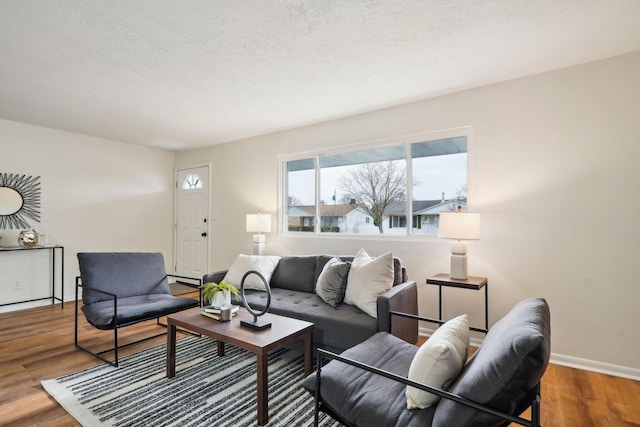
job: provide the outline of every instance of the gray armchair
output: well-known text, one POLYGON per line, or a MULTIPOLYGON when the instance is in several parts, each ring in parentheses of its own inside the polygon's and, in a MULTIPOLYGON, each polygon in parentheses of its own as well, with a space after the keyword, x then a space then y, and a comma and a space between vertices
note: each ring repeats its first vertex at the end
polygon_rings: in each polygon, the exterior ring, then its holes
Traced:
POLYGON ((491 328, 477 352, 468 360, 459 376, 446 392, 408 379, 409 367, 418 348, 384 332, 380 332, 362 343, 338 355, 318 349, 317 371, 304 380, 303 385, 316 399, 316 426, 320 410, 348 426, 444 426, 448 427, 467 426, 508 426, 511 422, 527 426, 540 426, 540 382, 548 364, 550 353, 550 317, 548 305, 544 299, 532 298, 521 302, 491 328), (425 409, 408 409, 404 391, 407 384, 442 397, 436 404, 425 409), (519 416, 527 407, 531 407, 531 420, 519 416), (327 359, 333 359, 324 366, 327 359))
MULTIPOLYGON (((126 326, 153 319, 160 325, 159 317, 164 316, 200 305, 200 299, 176 297, 171 294, 168 282, 168 276, 185 280, 198 289, 202 280, 166 274, 162 253, 77 253, 81 276, 76 278, 75 305, 75 346, 101 360, 114 366, 118 367, 118 349, 134 343, 122 346, 118 345, 118 329, 126 326), (79 344, 78 332, 78 289, 82 289, 82 312, 88 323, 99 329, 114 331, 114 347, 96 353, 79 344), (101 355, 113 351, 115 356, 113 361, 108 360, 101 355)), ((157 334, 135 342, 153 338, 163 334, 157 334)))

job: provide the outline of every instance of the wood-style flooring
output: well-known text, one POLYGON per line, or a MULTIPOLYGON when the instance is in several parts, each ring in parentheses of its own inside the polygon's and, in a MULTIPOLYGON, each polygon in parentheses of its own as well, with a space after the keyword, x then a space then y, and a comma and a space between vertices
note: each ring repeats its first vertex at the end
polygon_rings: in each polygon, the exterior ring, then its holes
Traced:
MULTIPOLYGON (((61 310, 59 305, 41 307, 0 314, 0 426, 78 426, 77 422, 54 400, 42 388, 40 381, 53 378, 96 365, 99 361, 74 347, 74 304, 69 302, 61 310)), ((640 382, 551 364, 542 380, 542 425, 546 427, 575 427, 640 426, 640 382)), ((153 321, 124 328, 119 332, 122 342, 134 341, 157 332, 159 328, 153 321)), ((109 332, 99 331, 82 322, 80 331, 84 342, 92 346, 103 344, 105 349, 112 336, 109 332)), ((163 336, 121 350, 122 355, 133 353, 155 345, 167 343, 163 336)))

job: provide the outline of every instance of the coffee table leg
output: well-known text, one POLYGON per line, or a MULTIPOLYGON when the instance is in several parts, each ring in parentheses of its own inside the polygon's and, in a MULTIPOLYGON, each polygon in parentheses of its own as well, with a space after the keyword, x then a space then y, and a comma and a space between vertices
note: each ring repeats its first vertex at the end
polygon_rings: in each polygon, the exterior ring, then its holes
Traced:
POLYGON ((169 321, 167 327, 168 328, 167 335, 167 361, 166 374, 167 378, 173 378, 175 375, 176 349, 176 325, 169 321))
POLYGON ((313 342, 313 332, 312 329, 309 333, 304 336, 304 353, 305 371, 305 375, 309 375, 312 371, 312 364, 313 342))
POLYGON ((265 425, 268 421, 268 374, 267 370, 268 364, 268 353, 266 352, 262 354, 257 354, 257 409, 258 425, 261 426, 265 425))
POLYGON ((223 342, 219 340, 217 342, 217 354, 220 358, 221 357, 225 355, 225 351, 224 342, 223 342))

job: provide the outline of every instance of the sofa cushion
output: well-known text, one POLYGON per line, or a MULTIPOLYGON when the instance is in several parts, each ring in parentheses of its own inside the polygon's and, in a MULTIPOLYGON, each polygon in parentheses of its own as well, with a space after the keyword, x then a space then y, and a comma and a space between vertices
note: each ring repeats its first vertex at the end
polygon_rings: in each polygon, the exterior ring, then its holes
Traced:
MULTIPOLYGON (((77 253, 83 285, 116 294, 118 298, 125 298, 139 295, 160 294, 170 294, 163 256, 161 253, 125 253, 96 252, 92 253, 77 253)), ((91 304, 105 300, 112 300, 110 296, 94 292, 89 289, 83 289, 83 304, 91 304)))
MULTIPOLYGON (((260 256, 239 254, 236 259, 225 275, 223 281, 228 282, 240 288, 243 276, 249 271, 253 270, 259 272, 264 278, 267 283, 269 283, 273 273, 280 259, 280 256, 260 256)), ((245 289, 266 290, 262 281, 256 274, 248 275, 245 281, 245 289)))
MULTIPOLYGON (((431 407, 423 410, 410 410, 406 409, 405 385, 401 383, 334 360, 321 369, 321 394, 323 400, 331 411, 341 414, 350 425, 367 426, 401 426, 412 427, 432 425, 432 419, 435 408, 431 407), (357 404, 366 400, 367 406, 357 404)), ((418 348, 388 333, 379 332, 358 346, 345 350, 341 355, 406 377, 410 365, 418 348)), ((302 386, 314 396, 316 375, 314 372, 304 380, 302 386)))
MULTIPOLYGON (((520 414, 529 404, 529 393, 539 382, 546 369, 550 355, 550 322, 549 307, 543 298, 533 298, 522 301, 492 327, 474 356, 468 361, 460 375, 449 391, 501 411, 513 414, 520 414)), ((434 425, 502 425, 497 418, 451 401, 443 399, 437 406, 434 416, 434 425)))
POLYGON ((377 299, 380 294, 390 289, 393 285, 393 256, 391 252, 385 254, 376 258, 371 258, 364 249, 360 249, 353 260, 349 274, 344 301, 345 303, 355 305, 371 316, 377 318, 377 299))
POLYGON ((316 281, 316 275, 315 277, 317 256, 283 256, 279 261, 271 278, 270 287, 275 287, 305 292, 313 293, 316 281))
MULTIPOLYGON (((333 350, 349 348, 365 340, 377 332, 377 321, 356 307, 342 303, 334 309, 328 305, 316 294, 276 288, 272 288, 271 304, 269 309, 269 313, 286 316, 314 323, 314 342, 322 346, 333 350)), ((252 308, 261 310, 265 306, 267 297, 265 292, 253 291, 246 291, 245 296, 252 308)))
MULTIPOLYGON (((447 391, 461 371, 467 359, 470 336, 469 325, 466 313, 448 321, 436 330, 419 349, 411 363, 407 377, 411 380, 447 391)), ((407 385, 406 395, 408 409, 426 408, 441 400, 439 396, 407 385)))
POLYGON ((342 262, 337 258, 333 258, 326 263, 317 281, 315 289, 317 295, 325 302, 329 305, 334 308, 343 301, 347 284, 348 275, 351 263, 347 262, 342 262))

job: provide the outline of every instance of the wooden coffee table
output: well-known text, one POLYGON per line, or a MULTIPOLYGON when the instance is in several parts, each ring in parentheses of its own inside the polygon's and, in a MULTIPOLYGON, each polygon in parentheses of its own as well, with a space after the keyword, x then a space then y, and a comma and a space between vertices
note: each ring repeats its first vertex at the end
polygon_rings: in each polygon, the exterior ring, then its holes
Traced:
POLYGON ((313 323, 268 313, 259 318, 272 323, 271 328, 257 331, 240 326, 240 319, 253 320, 253 316, 241 308, 230 322, 221 322, 201 315, 199 309, 185 311, 168 316, 167 321, 168 326, 167 343, 167 378, 175 377, 176 339, 177 326, 213 338, 217 340, 217 353, 218 357, 224 356, 224 347, 225 343, 247 350, 256 354, 257 358, 257 411, 258 425, 262 426, 268 422, 268 352, 303 336, 304 342, 305 375, 309 375, 312 370, 313 323))

